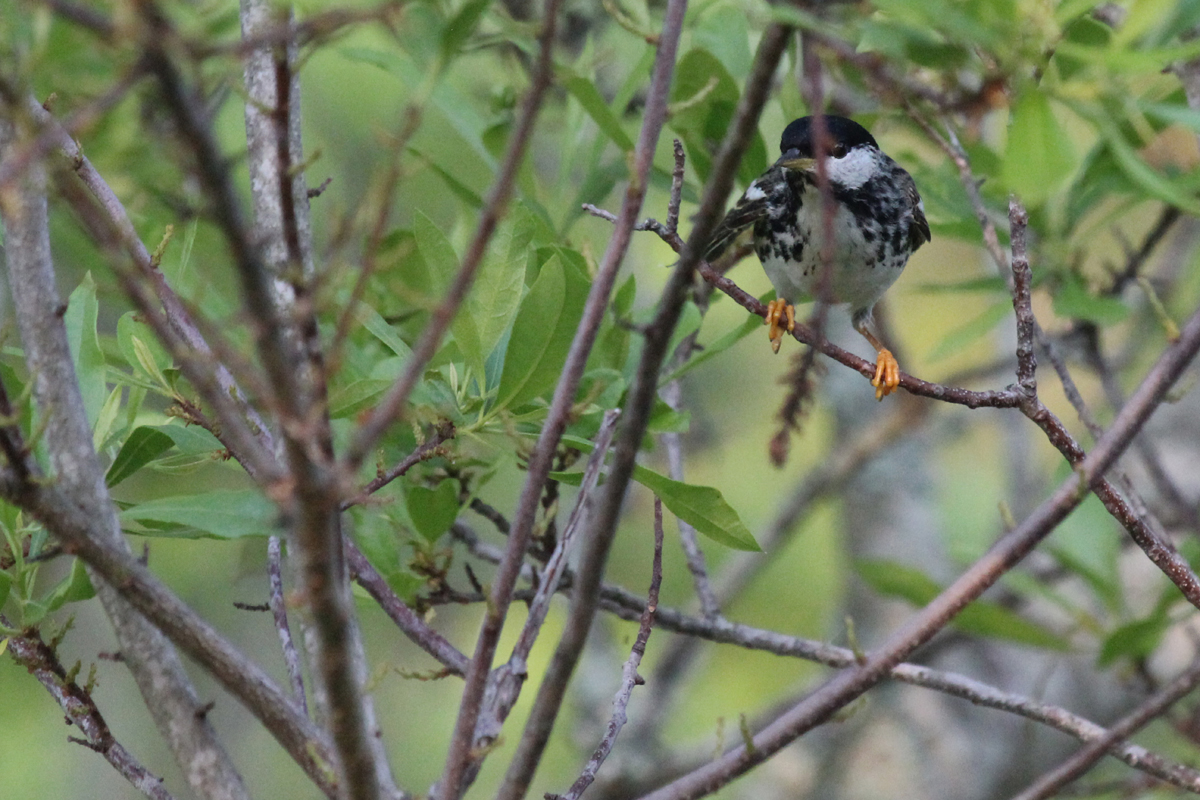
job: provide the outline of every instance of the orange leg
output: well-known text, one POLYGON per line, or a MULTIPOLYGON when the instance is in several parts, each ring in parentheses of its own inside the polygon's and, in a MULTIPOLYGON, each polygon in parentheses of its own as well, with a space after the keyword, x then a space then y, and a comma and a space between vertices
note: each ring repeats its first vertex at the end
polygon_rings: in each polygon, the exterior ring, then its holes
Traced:
POLYGON ((769 337, 773 352, 778 353, 784 332, 791 333, 795 328, 795 311, 793 306, 783 299, 776 299, 768 302, 765 322, 769 327, 769 337))
POLYGON ((880 400, 892 392, 900 385, 900 371, 898 363, 893 355, 865 325, 859 325, 858 330, 872 345, 877 351, 877 361, 876 370, 871 383, 876 388, 876 399, 880 400))

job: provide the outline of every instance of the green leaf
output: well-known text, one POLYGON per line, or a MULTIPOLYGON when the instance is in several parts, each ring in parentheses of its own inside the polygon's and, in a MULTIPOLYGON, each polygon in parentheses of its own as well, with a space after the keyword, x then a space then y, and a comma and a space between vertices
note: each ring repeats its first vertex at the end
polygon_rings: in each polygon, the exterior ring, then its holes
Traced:
POLYGON ((660 399, 656 399, 653 411, 647 425, 647 433, 654 435, 665 433, 685 433, 689 429, 691 417, 689 411, 676 411, 660 399))
POLYGON ((1014 108, 1004 162, 1003 173, 1006 185, 1030 207, 1042 204, 1075 170, 1078 163, 1069 137, 1057 120, 1048 97, 1039 90, 1032 88, 1023 93, 1014 108))
POLYGON ((360 304, 357 314, 358 321, 374 336, 405 363, 413 357, 411 349, 400 337, 394 328, 373 308, 365 304, 360 304))
MULTIPOLYGON (((706 345, 687 362, 661 380, 659 385, 663 385, 679 378, 714 357, 720 354, 754 332, 762 329, 764 324, 762 319, 749 313, 744 321, 711 343, 706 345)), ((760 303, 773 298, 773 291, 760 298, 760 303)))
POLYGON ((518 311, 524 289, 526 263, 534 229, 528 220, 529 212, 518 206, 505 224, 501 225, 493 237, 489 253, 483 262, 464 305, 462 315, 468 316, 475 329, 480 348, 486 359, 491 354, 511 326, 518 311))
POLYGON ((117 324, 116 336, 118 347, 126 363, 135 370, 140 368, 156 380, 162 377, 163 371, 172 367, 173 363, 166 351, 158 342, 152 328, 145 323, 139 320, 135 312, 127 312, 120 317, 117 324), (140 346, 135 346, 135 342, 140 342, 140 346))
MULTIPOLYGON (((663 505, 680 519, 692 525, 697 530, 720 544, 736 549, 757 552, 761 549, 736 512, 715 488, 681 483, 640 465, 634 465, 633 479, 650 489, 662 500, 663 505)), ((563 443, 587 453, 594 452, 595 446, 591 441, 572 434, 562 436, 563 443)), ((556 479, 571 483, 575 480, 572 476, 580 473, 556 473, 556 479)))
POLYGON ((331 418, 340 419, 352 416, 371 405, 383 395, 391 385, 391 381, 379 379, 368 378, 358 380, 337 388, 332 392, 329 401, 329 413, 331 418))
POLYGON ((188 426, 179 424, 157 425, 154 429, 170 437, 179 451, 184 454, 191 455, 201 455, 224 449, 224 445, 210 432, 197 426, 188 426))
POLYGON ((1166 203, 1176 206, 1189 214, 1196 215, 1200 214, 1200 203, 1191 193, 1177 185, 1148 165, 1125 139, 1115 124, 1101 114, 1097 114, 1092 117, 1098 124, 1102 136, 1109 151, 1125 176, 1135 185, 1152 197, 1166 203))
MULTIPOLYGON (((449 82, 437 81, 432 90, 433 104, 442 114, 470 149, 470 153, 490 170, 496 169, 495 159, 482 144, 482 135, 491 122, 480 114, 478 103, 449 82)), ((366 48, 343 48, 338 51, 345 58, 377 67, 393 75, 415 93, 428 92, 430 80, 429 65, 420 62, 410 53, 397 49, 383 51, 366 48)))
MULTIPOLYGON (((414 234, 418 248, 429 272, 430 285, 438 301, 445 295, 458 272, 460 265, 459 257, 445 235, 427 215, 418 209, 414 222, 414 234)), ((487 353, 483 349, 478 329, 470 314, 460 307, 450 328, 462 354, 482 384, 487 353)))
MULTIPOLYGON (((0 570, 0 608, 3 607, 9 596, 12 583, 12 575, 6 571, 0 570)), ((1 655, 3 648, 0 648, 1 655)))
MULTIPOLYGON (((960 630, 989 638, 996 638, 1050 650, 1067 651, 1070 647, 1067 641, 1052 631, 1034 623, 1003 607, 986 601, 976 600, 964 608, 949 624, 960 630)), ((943 587, 917 568, 884 559, 862 559, 855 562, 856 572, 871 588, 882 595, 900 598, 918 607, 926 605, 942 592, 943 587)))
POLYGON ((499 383, 499 388, 494 409, 516 408, 549 390, 558 380, 583 309, 587 291, 587 282, 574 268, 564 264, 559 255, 553 255, 543 266, 521 305, 514 322, 499 383))
POLYGON ((40 602, 44 605, 46 613, 52 612, 71 602, 85 601, 94 597, 95 591, 85 570, 83 562, 79 559, 74 559, 70 573, 43 597, 40 602))
POLYGON ((1128 307, 1117 297, 1092 294, 1083 281, 1072 274, 1053 294, 1053 307, 1056 314, 1065 318, 1086 320, 1103 325, 1114 324, 1126 318, 1129 312, 1128 307))
POLYGON ((443 57, 448 58, 458 52, 466 41, 476 28, 483 14, 491 4, 491 0, 468 0, 446 24, 441 35, 440 47, 443 57))
POLYGON ((596 87, 588 79, 560 69, 559 79, 563 87, 575 98, 604 134, 621 150, 628 152, 634 150, 634 144, 596 87))
POLYGON ((749 72, 752 60, 746 14, 741 10, 730 5, 725 5, 705 14, 692 34, 693 41, 716 56, 735 79, 743 79, 749 72))
POLYGON ((1156 611, 1152 616, 1123 625, 1114 630, 1104 639, 1097 661, 1099 667, 1107 667, 1119 658, 1126 657, 1136 660, 1147 657, 1157 649, 1171 623, 1168 614, 1156 611))
POLYGON ((1002 293, 1007 294, 1007 286, 1003 277, 996 276, 975 278, 949 283, 923 284, 917 287, 917 291, 928 294, 953 293, 1002 293))
POLYGON ((265 536, 275 532, 278 526, 278 512, 274 505, 255 490, 212 490, 196 494, 158 498, 124 509, 120 515, 123 523, 138 522, 148 530, 131 531, 142 535, 193 538, 233 539, 249 536, 265 536))
POLYGON ((70 295, 64 321, 77 378, 82 395, 89 425, 94 428, 109 392, 106 383, 106 366, 97 335, 98 302, 96 295, 96 285, 89 271, 81 283, 70 295))
POLYGON ((496 409, 520 404, 537 396, 544 389, 542 380, 533 380, 553 343, 553 332, 563 308, 566 291, 566 281, 561 261, 558 256, 553 256, 541 269, 536 280, 521 305, 515 321, 500 381, 496 409))
MULTIPOLYGON (((680 61, 676 69, 670 102, 675 106, 668 122, 687 147, 689 161, 702 181, 707 179, 714 153, 730 127, 739 97, 738 85, 719 60, 707 50, 696 48, 688 52, 680 61)), ((767 148, 760 134, 756 131, 739 167, 738 178, 744 184, 749 184, 767 168, 767 148)))
POLYGON ((133 431, 123 444, 106 475, 106 483, 110 488, 115 486, 167 451, 174 447, 174 439, 154 427, 140 426, 133 431))
POLYGON ((101 450, 104 443, 110 435, 119 413, 124 393, 123 387, 117 385, 109 394, 101 408, 93 429, 93 446, 97 451, 101 450))
POLYGON ((976 318, 947 334, 927 357, 932 363, 956 353, 988 333, 1012 312, 1012 302, 1004 301, 991 306, 976 318))
POLYGON ((715 488, 678 482, 644 467, 636 466, 633 478, 654 492, 668 509, 680 519, 690 524, 698 531, 718 543, 734 549, 761 553, 761 548, 735 511, 715 488))
POLYGON ((407 510, 410 518, 418 533, 429 542, 434 542, 449 529, 457 517, 460 506, 458 493, 453 481, 445 480, 432 490, 421 486, 410 486, 407 491, 407 510))
POLYGON ((579 471, 568 471, 564 472, 556 471, 551 471, 547 476, 552 480, 568 485, 578 487, 582 485, 584 473, 579 471))

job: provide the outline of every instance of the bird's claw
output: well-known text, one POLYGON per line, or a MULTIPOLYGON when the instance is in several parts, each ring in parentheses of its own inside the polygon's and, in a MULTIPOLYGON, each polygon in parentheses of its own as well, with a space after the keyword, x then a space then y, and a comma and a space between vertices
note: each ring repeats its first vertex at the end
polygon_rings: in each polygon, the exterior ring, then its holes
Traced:
POLYGON ((795 330, 795 308, 784 299, 776 299, 768 302, 766 311, 765 322, 769 327, 769 337, 774 354, 778 353, 784 332, 791 333, 795 330))
POLYGON ((876 388, 876 399, 881 400, 896 389, 900 382, 900 369, 897 361, 891 352, 885 348, 878 350, 876 371, 871 383, 876 388))

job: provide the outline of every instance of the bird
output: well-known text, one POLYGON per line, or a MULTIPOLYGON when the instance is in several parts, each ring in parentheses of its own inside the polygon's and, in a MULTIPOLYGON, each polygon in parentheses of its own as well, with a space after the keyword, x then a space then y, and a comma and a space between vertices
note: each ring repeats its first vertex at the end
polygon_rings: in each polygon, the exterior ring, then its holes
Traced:
POLYGON ((773 350, 778 353, 784 331, 793 332, 795 324, 794 304, 815 298, 849 306, 854 327, 877 351, 876 371, 871 382, 880 401, 899 386, 900 370, 894 355, 881 341, 873 315, 874 306, 902 272, 911 254, 932 238, 922 202, 912 176, 884 152, 867 129, 849 118, 823 114, 825 167, 831 204, 828 276, 823 276, 823 249, 827 221, 818 181, 817 156, 817 124, 813 115, 797 119, 786 126, 780 140, 781 157, 765 173, 752 182, 710 236, 704 259, 712 263, 748 228, 752 228, 755 251, 777 295, 768 305, 766 321, 773 350))

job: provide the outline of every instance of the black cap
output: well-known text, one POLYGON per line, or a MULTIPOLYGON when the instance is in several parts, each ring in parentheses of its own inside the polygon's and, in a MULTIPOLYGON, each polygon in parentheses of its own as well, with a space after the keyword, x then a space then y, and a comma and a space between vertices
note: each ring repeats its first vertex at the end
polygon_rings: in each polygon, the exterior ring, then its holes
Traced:
MULTIPOLYGON (((850 149, 864 144, 868 144, 878 149, 877 142, 865 128, 851 119, 834 115, 823 115, 824 123, 832 143, 839 143, 850 149)), ((780 148, 783 153, 795 149, 803 156, 812 156, 814 148, 813 137, 812 116, 807 116, 791 122, 784 130, 781 139, 780 148)))

